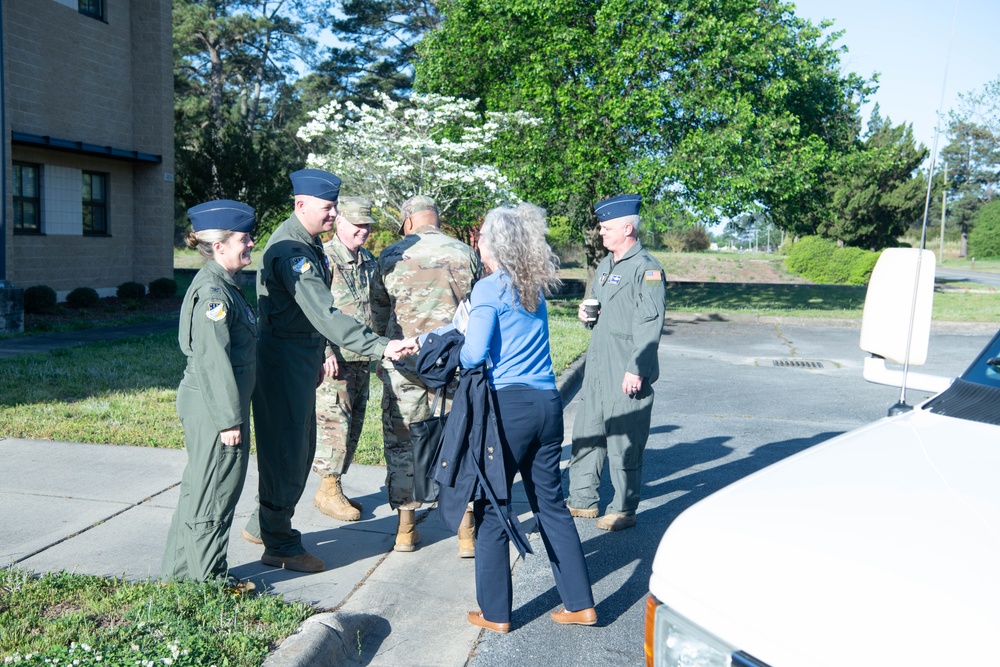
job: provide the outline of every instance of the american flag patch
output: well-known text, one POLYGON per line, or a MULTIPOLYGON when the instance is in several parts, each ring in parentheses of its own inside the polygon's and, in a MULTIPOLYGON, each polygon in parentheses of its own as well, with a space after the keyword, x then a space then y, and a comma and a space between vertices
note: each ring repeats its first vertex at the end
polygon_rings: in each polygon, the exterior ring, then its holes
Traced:
POLYGON ((662 274, 660 270, 646 270, 644 276, 645 280, 648 281, 657 280, 655 281, 661 280, 661 276, 662 274))

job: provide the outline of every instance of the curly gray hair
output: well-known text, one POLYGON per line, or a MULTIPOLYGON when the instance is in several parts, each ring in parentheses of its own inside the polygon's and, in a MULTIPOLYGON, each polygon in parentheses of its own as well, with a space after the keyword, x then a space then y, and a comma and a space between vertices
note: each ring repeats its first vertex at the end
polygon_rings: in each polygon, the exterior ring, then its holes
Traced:
POLYGON ((546 241, 547 228, 545 211, 539 207, 528 203, 523 203, 514 208, 497 207, 488 212, 480 231, 480 237, 497 263, 509 276, 517 298, 527 312, 537 312, 543 293, 547 295, 562 282, 558 279, 559 260, 546 241))

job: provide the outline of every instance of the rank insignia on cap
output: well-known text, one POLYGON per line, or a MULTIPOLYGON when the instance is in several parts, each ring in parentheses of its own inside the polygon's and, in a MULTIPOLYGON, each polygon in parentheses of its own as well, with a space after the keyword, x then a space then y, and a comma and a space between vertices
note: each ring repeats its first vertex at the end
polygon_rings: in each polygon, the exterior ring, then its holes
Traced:
POLYGON ((621 276, 616 274, 612 274, 609 278, 608 282, 611 284, 616 285, 620 284, 621 280, 621 276))
POLYGON ((216 301, 212 301, 207 304, 206 316, 211 320, 216 322, 224 320, 227 314, 224 303, 216 301))
POLYGON ((661 280, 662 272, 659 270, 647 270, 644 275, 645 281, 657 281, 661 280))
POLYGON ((246 310, 247 318, 251 324, 256 324, 256 318, 254 310, 251 306, 247 305, 246 310))
POLYGON ((293 260, 293 270, 298 273, 304 273, 310 270, 311 264, 306 257, 298 257, 293 260))

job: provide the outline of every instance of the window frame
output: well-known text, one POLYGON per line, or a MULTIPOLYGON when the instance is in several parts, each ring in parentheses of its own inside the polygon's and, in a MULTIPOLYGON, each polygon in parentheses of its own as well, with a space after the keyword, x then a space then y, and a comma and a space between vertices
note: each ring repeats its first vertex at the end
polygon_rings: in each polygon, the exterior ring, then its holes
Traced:
POLYGON ((106 0, 78 0, 78 10, 80 14, 102 21, 106 22, 106 18, 105 14, 106 8, 106 0))
POLYGON ((87 170, 81 170, 82 232, 83 236, 109 236, 108 222, 109 214, 109 193, 110 175, 106 172, 87 170), (102 180, 103 199, 93 199, 93 179, 96 177, 102 180), (94 212, 99 210, 102 214, 103 229, 93 229, 94 212), (86 181, 89 176, 91 180, 91 198, 86 198, 86 181), (90 227, 88 230, 88 210, 91 214, 90 227))
POLYGON ((15 234, 36 235, 42 235, 42 221, 43 217, 42 204, 43 198, 42 194, 43 184, 43 165, 35 163, 14 160, 12 165, 14 173, 12 176, 13 230, 15 234), (19 180, 22 184, 20 190, 23 190, 23 178, 18 177, 17 170, 26 168, 33 169, 36 173, 36 180, 37 186, 35 196, 26 196, 16 187, 19 180), (33 203, 36 213, 36 224, 31 227, 24 227, 23 206, 25 202, 33 203))

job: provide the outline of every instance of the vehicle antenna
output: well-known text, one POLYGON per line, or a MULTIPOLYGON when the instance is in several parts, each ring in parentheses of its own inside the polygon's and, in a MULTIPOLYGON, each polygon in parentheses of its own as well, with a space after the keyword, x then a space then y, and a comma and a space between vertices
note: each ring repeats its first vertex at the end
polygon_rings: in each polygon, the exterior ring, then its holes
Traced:
MULTIPOLYGON (((944 73, 937 115, 937 121, 931 155, 922 223, 920 250, 926 249, 926 242, 932 187, 938 149, 938 145, 943 119, 943 110, 950 60, 956 27, 959 2, 955 0, 951 29, 945 61, 944 73)), ((909 359, 918 291, 917 287, 919 280, 923 253, 919 253, 917 259, 910 312, 910 316, 903 367, 899 401, 889 409, 888 414, 890 416, 910 411, 912 407, 906 404, 905 398, 909 365, 909 359)))

